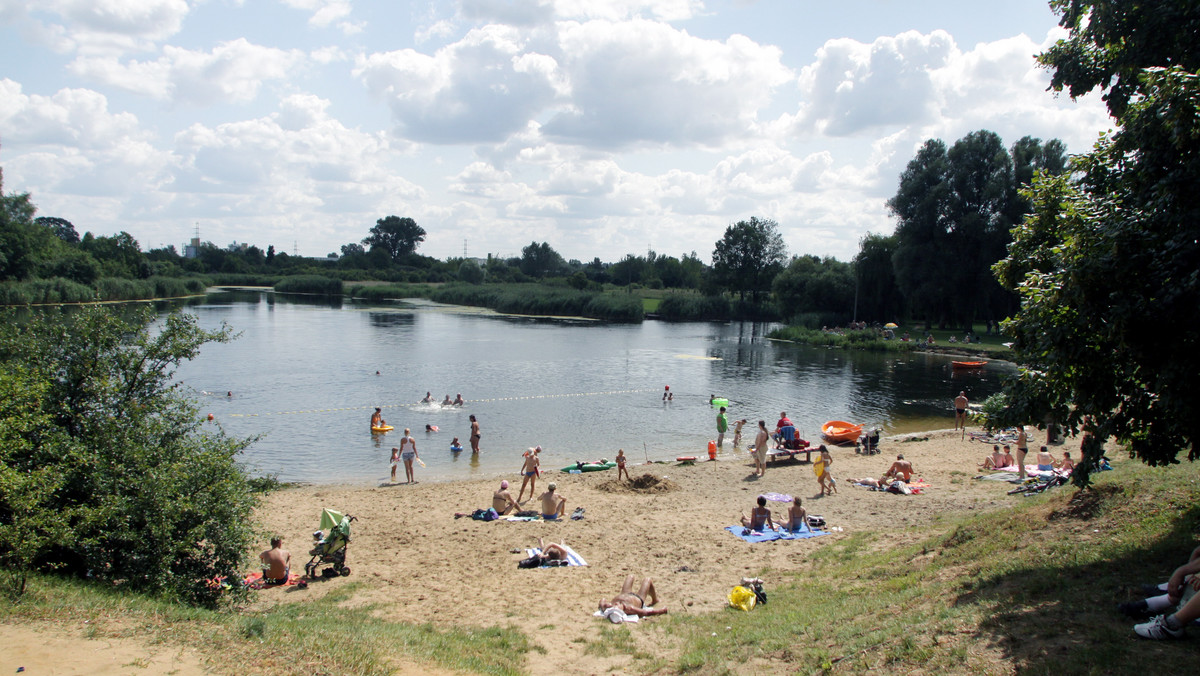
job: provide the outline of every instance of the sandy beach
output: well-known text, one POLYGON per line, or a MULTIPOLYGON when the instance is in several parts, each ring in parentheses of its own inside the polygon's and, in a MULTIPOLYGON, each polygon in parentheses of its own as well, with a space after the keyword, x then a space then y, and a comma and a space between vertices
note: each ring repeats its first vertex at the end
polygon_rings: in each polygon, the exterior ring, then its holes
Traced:
MULTIPOLYGON (((1018 499, 1005 495, 1011 484, 971 480, 991 446, 947 430, 883 439, 879 455, 858 455, 853 447, 834 447, 832 472, 839 484, 839 494, 821 498, 811 465, 787 462, 770 465, 765 477, 756 478, 747 452, 742 460, 676 464, 629 465, 633 478, 651 473, 661 485, 644 493, 616 481, 616 470, 579 474, 544 472, 538 492, 552 479, 567 502, 567 512, 584 507, 584 519, 559 522, 483 522, 453 515, 487 506, 501 478, 520 486, 517 475, 446 483, 420 482, 414 485, 296 487, 270 494, 254 518, 267 531, 281 533, 294 558, 293 570, 301 569, 322 508, 332 508, 356 516, 349 553, 350 577, 315 581, 306 590, 279 588, 257 592, 257 604, 305 602, 351 581, 367 582, 354 602, 378 604, 391 619, 447 626, 516 625, 547 651, 528 655, 530 673, 598 673, 621 665, 625 657, 585 657, 579 637, 593 637, 611 625, 592 616, 599 598, 615 595, 625 575, 652 576, 670 613, 720 612, 729 589, 744 575, 762 575, 770 588, 773 571, 801 571, 807 558, 820 547, 856 531, 889 531, 894 538, 920 538, 926 526, 945 513, 995 509, 1018 499), (808 511, 845 530, 813 539, 749 544, 723 530, 752 508, 757 495, 771 493, 801 496, 808 511), (851 486, 847 478, 881 475, 901 452, 930 486, 922 495, 902 496, 851 486), (518 570, 517 563, 540 537, 572 546, 589 566, 518 570)), ((786 512, 787 502, 768 502, 774 514, 786 512)), ((1075 450, 1079 442, 1070 440, 1052 451, 1075 450)), ((639 640, 652 640, 643 627, 634 627, 639 640)))

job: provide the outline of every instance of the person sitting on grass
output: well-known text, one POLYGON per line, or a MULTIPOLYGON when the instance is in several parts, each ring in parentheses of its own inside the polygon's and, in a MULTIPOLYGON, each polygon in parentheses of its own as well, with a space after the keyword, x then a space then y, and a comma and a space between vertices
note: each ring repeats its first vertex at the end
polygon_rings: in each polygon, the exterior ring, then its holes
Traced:
POLYGON ((807 515, 806 511, 802 506, 802 500, 799 496, 793 498, 793 505, 789 508, 788 515, 788 520, 786 523, 786 529, 793 532, 804 530, 808 530, 807 515))
POLYGON ((1075 464, 1071 458, 1069 451, 1064 451, 1062 460, 1055 464, 1056 469, 1060 471, 1073 471, 1075 464))
POLYGON ((1055 461, 1052 455, 1046 446, 1041 446, 1037 455, 1037 467, 1039 471, 1053 471, 1055 468, 1055 461))
POLYGON ((1169 602, 1177 607, 1174 613, 1158 615, 1148 622, 1135 625, 1134 630, 1137 635, 1149 639, 1160 640, 1170 638, 1184 638, 1186 626, 1200 618, 1200 577, 1200 559, 1193 558, 1189 563, 1176 569, 1167 583, 1167 593, 1169 602))
POLYGON ((648 577, 643 579, 637 593, 633 592, 634 577, 631 573, 625 580, 620 593, 610 601, 600 600, 598 606, 599 611, 603 612, 611 608, 616 608, 625 614, 642 617, 665 614, 668 610, 664 607, 660 608, 650 608, 658 603, 658 600, 652 579, 648 577))
POLYGON ((1200 547, 1196 547, 1191 553, 1187 562, 1175 570, 1168 582, 1156 585, 1143 585, 1143 592, 1149 597, 1141 600, 1119 604, 1118 608, 1119 612, 1133 618, 1141 619, 1162 613, 1178 606, 1183 599, 1188 587, 1195 583, 1196 575, 1188 571, 1200 566, 1200 547), (1171 580, 1177 580, 1176 592, 1172 595, 1171 580))
POLYGON ((757 507, 753 508, 751 516, 748 518, 742 511, 741 518, 741 522, 744 528, 756 531, 764 531, 768 527, 774 530, 778 529, 771 518, 771 512, 766 506, 767 501, 765 496, 759 495, 757 499, 757 507))

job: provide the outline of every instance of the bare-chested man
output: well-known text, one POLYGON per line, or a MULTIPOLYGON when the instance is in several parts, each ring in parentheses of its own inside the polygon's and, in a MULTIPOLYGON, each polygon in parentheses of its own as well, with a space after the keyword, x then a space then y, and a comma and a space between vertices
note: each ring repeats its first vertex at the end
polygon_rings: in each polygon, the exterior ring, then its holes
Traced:
POLYGON ((602 612, 615 607, 625 614, 643 617, 668 613, 666 608, 648 608, 657 604, 658 600, 652 579, 648 577, 643 579, 637 592, 633 592, 634 577, 631 573, 624 581, 621 592, 610 601, 599 600, 598 609, 602 612))
POLYGON ((290 576, 290 552, 282 549, 282 538, 277 535, 270 540, 271 549, 260 553, 260 560, 263 565, 263 582, 269 584, 285 584, 290 576))
POLYGON ((758 424, 759 426, 755 442, 754 453, 756 472, 756 476, 764 476, 766 467, 766 459, 770 435, 765 425, 765 420, 760 420, 758 424))
POLYGON ((493 495, 493 503, 492 508, 500 515, 506 515, 511 511, 515 512, 520 510, 520 506, 517 501, 513 499, 509 491, 509 482, 502 479, 500 487, 493 495))
MULTIPOLYGON (((471 423, 471 431, 469 440, 473 453, 479 453, 480 429, 479 425, 474 414, 472 414, 468 417, 471 423)), ((446 399, 449 399, 448 394, 446 399)))
POLYGON ((566 500, 561 495, 554 493, 557 487, 555 482, 548 483, 548 490, 539 497, 541 501, 542 510, 541 511, 543 519, 550 521, 559 520, 564 516, 566 500))
POLYGON ((965 391, 960 391, 960 394, 954 399, 955 417, 955 430, 965 429, 967 418, 967 413, 969 401, 965 394, 965 391))
POLYGON ((521 473, 524 478, 517 500, 518 504, 522 500, 526 486, 529 486, 529 492, 531 499, 535 494, 535 488, 537 475, 539 470, 541 446, 537 446, 525 453, 521 473))
POLYGON ((986 457, 980 468, 984 470, 991 469, 998 469, 1006 466, 1004 463, 1004 455, 1001 451, 998 445, 994 445, 992 453, 986 457))
POLYGON ((880 480, 880 484, 886 484, 888 480, 893 478, 902 480, 906 483, 908 483, 914 470, 910 462, 904 459, 903 454, 899 454, 896 460, 885 474, 880 480))

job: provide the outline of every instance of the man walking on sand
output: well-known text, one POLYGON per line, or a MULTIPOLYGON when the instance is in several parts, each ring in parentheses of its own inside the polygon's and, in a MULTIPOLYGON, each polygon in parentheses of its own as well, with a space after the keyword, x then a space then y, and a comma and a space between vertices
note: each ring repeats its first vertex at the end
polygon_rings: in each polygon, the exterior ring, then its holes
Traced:
POLYGON ((967 418, 967 413, 969 401, 965 394, 965 391, 960 391, 960 394, 954 399, 955 417, 955 430, 965 429, 967 418))
POLYGON ((717 436, 717 445, 719 448, 723 446, 724 435, 728 429, 728 423, 726 413, 726 407, 722 406, 719 410, 716 421, 718 435, 717 436))
POLYGON ((766 457, 768 446, 770 439, 770 435, 766 428, 764 420, 760 420, 755 442, 754 453, 756 468, 756 476, 765 476, 766 457))

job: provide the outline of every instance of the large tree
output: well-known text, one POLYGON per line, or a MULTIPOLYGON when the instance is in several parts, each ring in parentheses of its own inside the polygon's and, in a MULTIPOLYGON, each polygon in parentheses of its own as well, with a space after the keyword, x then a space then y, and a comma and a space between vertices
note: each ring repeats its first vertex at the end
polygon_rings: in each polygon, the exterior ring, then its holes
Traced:
POLYGON ((860 249, 853 262, 856 287, 856 308, 851 319, 861 319, 883 323, 896 321, 906 316, 903 296, 896 284, 893 258, 897 243, 897 237, 869 233, 860 240, 860 249))
POLYGON ((772 220, 753 217, 748 221, 740 221, 728 227, 721 240, 717 241, 713 253, 712 271, 715 283, 726 290, 737 293, 740 299, 745 299, 748 293, 752 300, 757 300, 769 293, 773 280, 782 270, 787 257, 787 251, 778 224, 772 220))
POLYGON ((1100 86, 1120 126, 1072 164, 1077 180, 1040 175, 1030 196, 1036 210, 1015 233, 1010 256, 996 266, 998 276, 1021 294, 1021 311, 1004 327, 1013 337, 1020 375, 1007 387, 1014 419, 1041 420, 1047 412, 1073 430, 1087 432, 1076 482, 1086 485, 1100 455, 1102 440, 1114 437, 1149 465, 1173 464, 1181 452, 1197 460, 1195 422, 1200 416, 1200 393, 1195 386, 1195 374, 1200 372, 1200 186, 1200 81, 1196 74, 1196 35, 1200 13, 1190 1, 1139 5, 1107 1, 1053 3, 1070 35, 1039 58, 1054 71, 1053 86, 1080 95, 1100 86))
POLYGON ((531 277, 540 278, 564 274, 567 267, 565 259, 546 242, 539 243, 535 241, 522 249, 522 256, 519 263, 519 268, 521 272, 531 277))
POLYGON ((393 261, 398 261, 405 255, 414 253, 419 244, 424 241, 427 232, 411 218, 391 215, 385 218, 378 219, 376 225, 371 228, 369 236, 362 240, 363 245, 369 249, 379 247, 386 251, 393 261))
POLYGON ((822 258, 812 255, 794 257, 789 265, 775 279, 772 285, 772 292, 780 306, 781 313, 785 319, 797 317, 802 314, 815 314, 820 316, 822 324, 847 322, 852 316, 855 288, 854 272, 851 264, 839 261, 831 257, 822 258))

